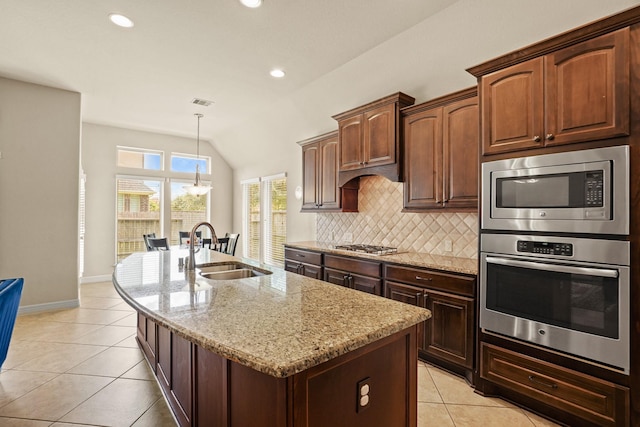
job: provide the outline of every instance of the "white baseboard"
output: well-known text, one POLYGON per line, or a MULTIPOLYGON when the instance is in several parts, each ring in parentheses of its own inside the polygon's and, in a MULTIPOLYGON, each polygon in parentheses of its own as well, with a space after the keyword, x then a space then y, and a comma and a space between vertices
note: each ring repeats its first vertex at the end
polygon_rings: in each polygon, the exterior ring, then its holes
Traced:
POLYGON ((79 298, 74 300, 60 301, 51 303, 35 304, 34 305, 20 306, 18 310, 18 315, 27 314, 39 313, 40 312, 57 310, 73 308, 79 307, 79 298))
POLYGON ((80 279, 80 284, 96 283, 101 282, 111 282, 112 280, 112 275, 102 275, 98 276, 94 276, 82 277, 80 279))

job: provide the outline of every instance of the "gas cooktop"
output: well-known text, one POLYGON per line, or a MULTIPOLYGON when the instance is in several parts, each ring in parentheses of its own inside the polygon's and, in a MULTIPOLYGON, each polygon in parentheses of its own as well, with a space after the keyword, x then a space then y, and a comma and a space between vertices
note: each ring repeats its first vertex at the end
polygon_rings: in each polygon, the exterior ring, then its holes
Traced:
POLYGON ((336 245, 334 249, 339 249, 370 254, 375 255, 383 255, 394 254, 398 252, 398 249, 394 247, 389 247, 376 245, 360 244, 350 244, 346 245, 336 245))

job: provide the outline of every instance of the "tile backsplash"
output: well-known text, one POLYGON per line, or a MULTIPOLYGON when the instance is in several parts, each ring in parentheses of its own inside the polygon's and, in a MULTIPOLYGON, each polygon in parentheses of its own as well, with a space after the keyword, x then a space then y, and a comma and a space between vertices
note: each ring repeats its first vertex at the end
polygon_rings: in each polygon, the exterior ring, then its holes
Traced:
POLYGON ((351 236, 351 243, 376 244, 397 247, 401 250, 467 258, 477 258, 478 232, 478 213, 403 213, 403 184, 391 181, 381 176, 369 176, 360 178, 360 188, 358 196, 358 213, 317 213, 317 241, 336 244, 348 243, 351 236))

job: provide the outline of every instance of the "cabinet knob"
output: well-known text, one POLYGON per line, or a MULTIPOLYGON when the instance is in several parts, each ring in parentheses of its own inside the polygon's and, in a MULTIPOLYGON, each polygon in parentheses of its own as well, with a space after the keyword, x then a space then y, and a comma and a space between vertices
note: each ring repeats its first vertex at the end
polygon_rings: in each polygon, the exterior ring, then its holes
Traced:
POLYGON ((546 135, 546 139, 550 141, 551 140, 553 140, 555 136, 551 133, 550 133, 546 135))
POLYGON ((539 142, 541 141, 541 137, 538 135, 537 135, 533 137, 533 141, 535 142, 539 142))

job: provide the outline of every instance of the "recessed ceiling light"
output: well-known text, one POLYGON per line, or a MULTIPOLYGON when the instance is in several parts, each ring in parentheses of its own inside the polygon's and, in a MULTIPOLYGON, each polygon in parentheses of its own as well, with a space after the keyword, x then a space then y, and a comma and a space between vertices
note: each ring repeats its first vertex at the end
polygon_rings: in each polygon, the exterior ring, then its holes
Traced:
POLYGON ((263 2, 262 0, 240 0, 241 3, 245 6, 251 8, 256 8, 261 6, 263 2))
POLYGON ((119 27, 130 28, 134 26, 134 25, 133 21, 129 18, 125 16, 120 14, 113 13, 109 15, 109 19, 116 25, 121 26, 119 27))
POLYGON ((270 75, 273 77, 277 78, 281 78, 285 76, 285 72, 283 70, 279 69, 274 69, 270 71, 270 75))

